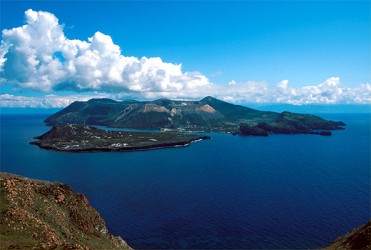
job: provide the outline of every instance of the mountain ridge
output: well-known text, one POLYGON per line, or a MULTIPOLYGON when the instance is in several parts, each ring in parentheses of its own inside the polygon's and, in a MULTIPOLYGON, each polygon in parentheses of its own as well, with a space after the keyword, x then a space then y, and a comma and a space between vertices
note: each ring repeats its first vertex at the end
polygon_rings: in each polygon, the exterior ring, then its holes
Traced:
POLYGON ((309 133, 316 129, 332 130, 341 129, 346 125, 342 122, 336 122, 328 121, 317 116, 287 112, 280 113, 268 111, 262 111, 226 102, 210 96, 208 96, 198 101, 186 101, 172 100, 163 98, 152 101, 142 101, 128 100, 119 102, 109 99, 94 99, 84 102, 75 102, 56 113, 48 117, 45 121, 46 125, 57 126, 68 124, 99 125, 110 127, 123 128, 150 129, 162 129, 182 131, 196 131, 219 132, 245 134, 240 130, 241 125, 250 127, 254 129, 264 130, 268 133, 287 133, 291 134, 300 133, 309 133))

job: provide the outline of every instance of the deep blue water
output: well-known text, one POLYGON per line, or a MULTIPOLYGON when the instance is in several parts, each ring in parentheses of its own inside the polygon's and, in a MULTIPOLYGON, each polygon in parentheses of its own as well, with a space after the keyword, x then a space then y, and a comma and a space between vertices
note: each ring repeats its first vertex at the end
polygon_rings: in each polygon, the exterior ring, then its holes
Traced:
POLYGON ((370 114, 320 114, 325 118, 345 121, 348 125, 344 131, 334 131, 331 137, 312 135, 272 135, 268 137, 243 137, 211 133, 212 140, 193 143, 188 147, 124 153, 66 153, 47 151, 28 144, 32 137, 47 131, 49 127, 43 126, 43 120, 47 115, 1 115, 1 170, 34 178, 63 182, 72 186, 75 191, 86 194, 90 202, 100 213, 105 220, 108 228, 113 234, 120 235, 134 248, 313 248, 326 246, 338 236, 370 219, 370 114))

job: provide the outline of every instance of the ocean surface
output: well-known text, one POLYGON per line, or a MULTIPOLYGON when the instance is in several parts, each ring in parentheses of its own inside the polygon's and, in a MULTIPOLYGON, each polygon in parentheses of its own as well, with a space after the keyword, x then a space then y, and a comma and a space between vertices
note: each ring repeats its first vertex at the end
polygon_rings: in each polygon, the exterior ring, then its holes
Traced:
POLYGON ((211 140, 193 143, 188 147, 173 148, 133 152, 69 153, 48 151, 29 144, 34 138, 50 129, 42 123, 48 114, 30 115, 2 114, 1 119, 1 170, 33 178, 62 182, 70 185, 77 192, 85 194, 92 205, 96 208, 107 223, 107 227, 113 234, 122 236, 133 248, 314 248, 326 246, 340 235, 366 222, 370 217, 370 114, 320 114, 324 118, 344 121, 347 125, 347 130, 335 131, 331 137, 312 135, 272 135, 268 137, 244 137, 213 133, 209 133, 211 140))

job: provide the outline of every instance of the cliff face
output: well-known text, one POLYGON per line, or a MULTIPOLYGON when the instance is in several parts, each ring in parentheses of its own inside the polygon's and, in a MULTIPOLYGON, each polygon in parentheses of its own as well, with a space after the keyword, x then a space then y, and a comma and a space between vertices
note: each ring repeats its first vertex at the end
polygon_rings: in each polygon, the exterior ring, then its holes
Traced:
POLYGON ((1 218, 0 223, 0 249, 19 248, 23 248, 28 249, 32 248, 45 249, 55 248, 72 249, 130 249, 125 242, 119 237, 115 237, 109 233, 106 228, 105 223, 98 213, 89 203, 84 195, 75 193, 72 190, 68 185, 30 179, 11 174, 0 172, 0 214, 1 218))
POLYGON ((371 249, 371 221, 369 221, 366 224, 353 230, 350 232, 336 239, 329 247, 325 248, 326 250, 345 249, 371 249))

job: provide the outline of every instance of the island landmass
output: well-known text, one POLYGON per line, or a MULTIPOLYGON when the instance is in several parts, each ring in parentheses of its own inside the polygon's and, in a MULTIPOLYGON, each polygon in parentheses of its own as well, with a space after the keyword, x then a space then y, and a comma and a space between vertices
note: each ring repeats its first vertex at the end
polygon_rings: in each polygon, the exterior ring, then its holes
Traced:
POLYGON ((74 152, 109 151, 129 151, 189 145, 191 142, 211 138, 206 136, 187 133, 183 132, 221 132, 235 135, 266 136, 273 133, 280 134, 318 134, 324 136, 332 136, 331 130, 337 130, 344 129, 345 123, 327 120, 315 115, 286 112, 279 113, 266 111, 261 111, 225 102, 209 96, 199 101, 177 101, 166 99, 142 102, 130 100, 120 102, 108 99, 92 99, 86 102, 74 102, 65 108, 47 118, 44 122, 54 128, 40 136, 34 138, 38 140, 30 143, 45 149, 74 152), (144 129, 155 129, 162 132, 152 132, 144 131, 138 132, 128 131, 127 128, 144 129), (127 129, 120 131, 98 129, 94 125, 127 129))
POLYGON ((261 111, 238 105, 232 104, 209 96, 197 101, 181 101, 177 100, 161 99, 153 101, 142 101, 128 100, 119 102, 109 99, 94 99, 84 102, 74 102, 62 110, 52 115, 45 120, 46 124, 52 126, 59 126, 69 124, 96 125, 119 128, 152 129, 156 129, 164 131, 176 131, 180 132, 187 131, 219 132, 243 135, 268 135, 273 133, 284 134, 310 134, 331 135, 331 130, 337 130, 344 129, 345 123, 330 121, 314 115, 285 112, 280 113, 267 111, 261 111))

